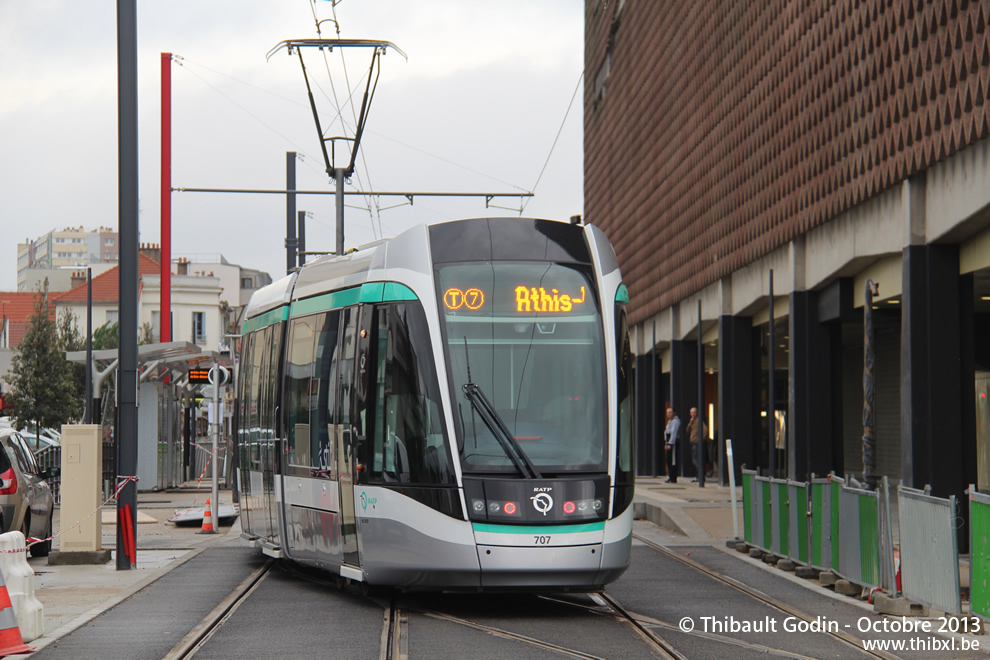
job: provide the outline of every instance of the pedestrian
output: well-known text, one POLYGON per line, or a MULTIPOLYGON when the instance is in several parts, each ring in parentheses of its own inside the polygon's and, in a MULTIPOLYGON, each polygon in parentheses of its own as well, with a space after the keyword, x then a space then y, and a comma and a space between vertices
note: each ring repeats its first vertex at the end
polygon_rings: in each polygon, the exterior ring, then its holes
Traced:
POLYGON ((672 408, 666 408, 666 415, 667 424, 665 428, 665 459, 668 478, 666 480, 667 483, 677 483, 677 444, 680 432, 680 421, 672 408))
POLYGON ((689 413, 690 417, 688 425, 688 435, 691 446, 693 459, 696 471, 696 475, 691 482, 698 482, 700 487, 704 487, 706 467, 705 468, 706 459, 707 439, 708 435, 707 426, 704 421, 699 420, 697 407, 692 407, 689 413))

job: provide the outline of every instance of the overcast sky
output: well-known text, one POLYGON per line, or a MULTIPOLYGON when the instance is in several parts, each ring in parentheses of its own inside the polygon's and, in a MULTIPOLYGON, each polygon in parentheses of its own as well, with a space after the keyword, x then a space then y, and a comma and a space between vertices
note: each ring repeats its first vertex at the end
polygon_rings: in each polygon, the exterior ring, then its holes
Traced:
MULTIPOLYGON (((565 219, 583 211, 581 89, 564 121, 583 68, 583 2, 572 0, 339 0, 335 9, 340 35, 331 19, 320 24, 323 38, 390 40, 409 56, 390 51, 384 58, 351 189, 389 191, 536 192, 525 208, 525 216, 565 219), (559 130, 559 139, 537 184, 559 130)), ((331 2, 303 0, 141 0, 138 5, 140 241, 160 243, 160 53, 171 52, 184 58, 172 66, 173 187, 284 189, 286 151, 298 151, 297 189, 331 190, 298 58, 282 50, 266 61, 266 54, 281 41, 317 37, 316 20, 335 18, 331 2)), ((109 0, 0 0, 0 236, 0 290, 16 289, 16 245, 57 228, 117 226, 117 107, 116 2, 109 0)), ((172 256, 223 255, 232 263, 267 271, 276 279, 285 273, 285 196, 172 193, 172 256)), ((361 197, 347 197, 346 247, 393 235, 417 223, 487 215, 519 215, 519 197, 496 202, 516 211, 486 210, 484 199, 464 200, 381 198, 375 211, 361 197)), ((352 132, 370 61, 369 49, 338 49, 324 57, 314 49, 303 52, 324 126, 332 136, 352 132), (343 103, 344 124, 334 120, 333 98, 347 99, 351 88, 356 106, 343 103)), ((313 212, 307 227, 308 250, 334 250, 334 197, 311 196, 298 199, 297 209, 313 212)))

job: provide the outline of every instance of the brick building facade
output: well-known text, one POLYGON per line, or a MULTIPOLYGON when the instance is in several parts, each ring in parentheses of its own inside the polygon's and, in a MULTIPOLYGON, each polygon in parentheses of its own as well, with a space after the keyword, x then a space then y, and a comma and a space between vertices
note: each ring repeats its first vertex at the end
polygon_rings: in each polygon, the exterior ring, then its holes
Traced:
POLYGON ((733 438, 738 463, 770 467, 769 382, 777 385, 773 405, 780 414, 779 473, 792 477, 861 471, 864 288, 868 278, 880 284, 876 306, 878 462, 882 473, 909 486, 932 485, 937 495, 958 494, 971 482, 990 488, 990 411, 982 410, 990 381, 990 352, 975 340, 990 321, 990 2, 866 0, 684 3, 647 0, 586 0, 585 218, 605 230, 614 244, 629 292, 640 396, 640 473, 656 471, 657 409, 669 401, 683 416, 698 398, 700 355, 707 413, 718 439, 733 438), (774 345, 770 345, 771 286, 774 300, 774 345), (768 371, 771 352, 776 363, 772 382, 768 371))

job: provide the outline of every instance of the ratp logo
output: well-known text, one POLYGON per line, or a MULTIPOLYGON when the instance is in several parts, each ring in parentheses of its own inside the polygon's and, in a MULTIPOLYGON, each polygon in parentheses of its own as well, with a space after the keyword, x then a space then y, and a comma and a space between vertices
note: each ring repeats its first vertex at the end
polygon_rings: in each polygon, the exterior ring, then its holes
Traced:
POLYGON ((542 492, 532 497, 531 498, 534 508, 545 516, 553 507, 553 499, 547 492, 542 492))
POLYGON ((362 491, 360 495, 360 500, 362 509, 366 511, 369 505, 374 509, 377 502, 377 497, 368 497, 366 492, 362 491))

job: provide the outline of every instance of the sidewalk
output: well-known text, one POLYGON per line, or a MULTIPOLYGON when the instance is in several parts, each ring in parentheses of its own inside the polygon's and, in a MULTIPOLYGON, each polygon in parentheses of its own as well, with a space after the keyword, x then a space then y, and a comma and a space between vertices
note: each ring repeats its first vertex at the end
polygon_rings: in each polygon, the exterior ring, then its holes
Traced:
MULTIPOLYGON (((116 551, 109 563, 101 565, 73 566, 69 565, 50 566, 46 557, 33 558, 28 555, 28 562, 36 574, 35 595, 44 607, 44 636, 26 643, 40 650, 114 606, 212 545, 229 542, 246 542, 240 539, 240 523, 216 527, 218 534, 199 534, 201 526, 177 526, 167 521, 177 509, 204 505, 209 492, 207 484, 197 495, 194 487, 171 491, 138 493, 137 559, 136 569, 116 570, 116 551)), ((111 504, 103 508, 102 547, 112 549, 116 547, 115 507, 111 504)), ((221 490, 219 499, 222 504, 231 504, 231 490, 221 490)), ((61 529, 60 510, 56 508, 54 516, 55 534, 61 529)), ((52 549, 59 549, 59 541, 56 537, 52 549)))
MULTIPOLYGON (((735 538, 731 499, 731 489, 727 486, 720 486, 717 481, 708 480, 703 488, 691 482, 689 478, 679 478, 677 484, 665 483, 665 477, 637 477, 634 504, 634 514, 637 519, 644 519, 685 537, 685 542, 724 545, 724 541, 735 538)), ((737 485, 736 491, 739 537, 743 536, 742 487, 737 485)))

